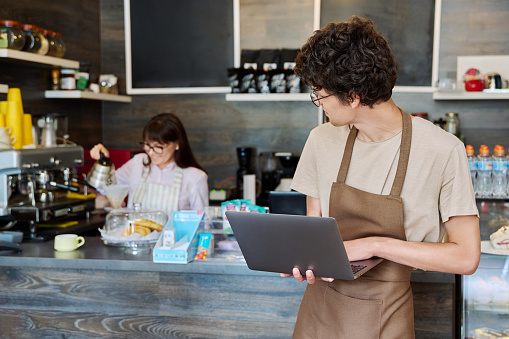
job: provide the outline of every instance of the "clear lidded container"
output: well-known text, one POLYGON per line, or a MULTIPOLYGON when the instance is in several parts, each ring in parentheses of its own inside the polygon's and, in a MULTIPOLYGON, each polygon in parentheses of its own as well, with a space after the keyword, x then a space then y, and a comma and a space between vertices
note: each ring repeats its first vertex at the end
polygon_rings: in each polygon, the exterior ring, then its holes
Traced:
POLYGON ((104 227, 99 230, 104 244, 112 246, 133 247, 149 247, 154 246, 168 220, 168 216, 164 211, 142 208, 140 204, 135 204, 134 208, 119 208, 111 210, 107 215, 104 227))
POLYGON ((45 29, 42 30, 42 35, 45 37, 48 42, 48 51, 46 55, 49 56, 56 56, 57 52, 57 43, 54 36, 52 31, 45 29))
POLYGON ((51 32, 53 33, 53 37, 55 41, 56 45, 56 51, 54 56, 62 58, 65 55, 66 51, 66 45, 63 40, 60 33, 58 32, 51 32))
POLYGON ((34 28, 38 34, 39 35, 39 39, 41 44, 41 48, 37 51, 37 54, 43 55, 47 55, 49 50, 49 43, 45 36, 43 34, 43 29, 39 27, 34 26, 34 28))
POLYGON ((25 41, 24 45, 22 49, 24 51, 35 53, 37 53, 41 47, 41 43, 40 39, 39 34, 36 27, 30 24, 24 24, 19 27, 22 29, 24 35, 25 41))
POLYGON ((17 21, 9 20, 0 20, 0 48, 5 48, 17 50, 22 50, 24 46, 25 40, 24 34, 17 21))

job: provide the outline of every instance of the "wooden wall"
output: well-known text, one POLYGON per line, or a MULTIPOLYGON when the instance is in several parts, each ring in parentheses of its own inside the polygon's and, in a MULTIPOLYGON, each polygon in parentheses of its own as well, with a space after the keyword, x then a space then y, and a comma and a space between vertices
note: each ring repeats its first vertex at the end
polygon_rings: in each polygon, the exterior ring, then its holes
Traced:
MULTIPOLYGON (((30 0, 2 0, 0 7, 0 19, 17 21, 32 24, 61 33, 67 48, 66 59, 90 62, 92 66, 91 71, 91 80, 97 82, 98 76, 101 71, 99 5, 99 0, 79 0, 75 1, 57 0, 47 2, 30 0)), ((42 67, 35 64, 8 62, 0 59, 0 82, 14 88, 18 86, 21 90, 25 113, 30 113, 34 115, 52 113, 59 113, 67 115, 69 120, 69 132, 71 140, 88 147, 101 140, 102 132, 102 124, 101 115, 102 107, 100 101, 49 99, 44 99, 44 90, 48 90, 51 83, 50 67, 42 67)), ((0 100, 6 100, 6 94, 0 94, 0 100)))
MULTIPOLYGON (((204 95, 168 95, 134 96, 131 105, 104 103, 103 120, 104 128, 103 141, 110 147, 131 147, 136 146, 142 126, 151 115, 161 112, 174 112, 182 119, 187 129, 197 159, 209 171, 209 187, 215 187, 224 179, 235 175, 237 167, 235 146, 256 146, 258 151, 290 151, 300 154, 308 133, 316 124, 316 110, 309 102, 227 102, 222 94, 204 95)), ((509 13, 509 2, 502 0, 493 0, 481 3, 474 0, 443 0, 440 60, 440 78, 456 74, 456 55, 509 54, 509 28, 504 19, 509 13)), ((241 47, 248 48, 300 47, 310 34, 312 27, 312 16, 313 0, 300 0, 289 9, 286 1, 268 1, 240 0, 242 21, 241 28, 241 47)), ((398 93, 393 96, 397 104, 408 112, 428 112, 432 120, 442 117, 448 112, 458 112, 467 144, 472 143, 477 150, 482 142, 491 147, 499 143, 509 147, 509 112, 506 101, 433 101, 431 94, 418 94, 398 93)), ((120 76, 121 84, 125 84, 124 57, 123 0, 101 0, 101 33, 103 68, 120 76)))

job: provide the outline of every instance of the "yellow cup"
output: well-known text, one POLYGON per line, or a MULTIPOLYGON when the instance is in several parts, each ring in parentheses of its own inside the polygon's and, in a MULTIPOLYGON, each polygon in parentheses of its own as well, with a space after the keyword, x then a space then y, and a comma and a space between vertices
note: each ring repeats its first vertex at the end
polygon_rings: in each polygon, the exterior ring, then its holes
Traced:
POLYGON ((19 103, 21 114, 24 114, 24 110, 23 109, 21 93, 19 88, 9 88, 8 91, 7 97, 7 101, 15 101, 19 103))
POLYGON ((0 101, 0 114, 6 114, 7 112, 7 101, 0 101))
POLYGON ((6 127, 6 116, 5 114, 1 114, 0 112, 0 128, 6 127))
POLYGON ((11 135, 15 137, 16 139, 13 145, 16 149, 21 149, 23 144, 23 116, 20 111, 19 103, 15 101, 8 101, 6 119, 6 123, 7 127, 10 127, 12 131, 11 135))
POLYGON ((64 252, 71 251, 75 250, 80 247, 85 243, 85 239, 81 236, 79 236, 75 234, 60 234, 55 237, 54 242, 54 248, 55 250, 64 252))
POLYGON ((32 129, 32 119, 31 114, 24 113, 23 118, 23 133, 22 138, 23 136, 22 142, 23 140, 23 146, 28 145, 33 145, 34 143, 32 129))

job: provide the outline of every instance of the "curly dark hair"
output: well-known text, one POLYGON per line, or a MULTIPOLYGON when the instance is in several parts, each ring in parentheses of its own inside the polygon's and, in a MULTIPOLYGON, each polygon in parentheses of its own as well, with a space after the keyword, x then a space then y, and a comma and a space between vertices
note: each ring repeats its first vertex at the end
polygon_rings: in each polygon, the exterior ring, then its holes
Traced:
POLYGON ((376 103, 388 101, 391 97, 393 88, 396 82, 398 67, 386 38, 375 31, 372 20, 353 15, 349 21, 329 24, 314 33, 302 47, 296 59, 295 72, 305 84, 316 90, 323 89, 330 93, 335 95, 344 103, 348 103, 357 95, 360 99, 360 104, 372 107, 376 103))

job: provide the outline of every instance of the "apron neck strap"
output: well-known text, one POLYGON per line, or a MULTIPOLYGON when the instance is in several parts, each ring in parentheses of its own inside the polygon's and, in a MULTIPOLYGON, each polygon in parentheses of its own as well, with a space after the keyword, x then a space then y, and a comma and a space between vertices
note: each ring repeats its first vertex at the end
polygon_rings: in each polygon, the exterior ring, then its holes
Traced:
POLYGON ((399 197, 401 193, 407 170, 408 162, 410 153, 412 133, 412 120, 409 114, 405 113, 400 109, 402 116, 403 126, 402 133, 402 137, 397 171, 390 194, 390 195, 399 197))
MULTIPOLYGON (((397 171, 390 195, 395 196, 400 196, 405 178, 411 146, 412 128, 412 123, 410 115, 409 115, 400 109, 403 123, 401 144, 397 171)), ((349 168, 354 145, 358 130, 354 125, 349 133, 337 178, 337 182, 341 183, 345 183, 349 168)))

